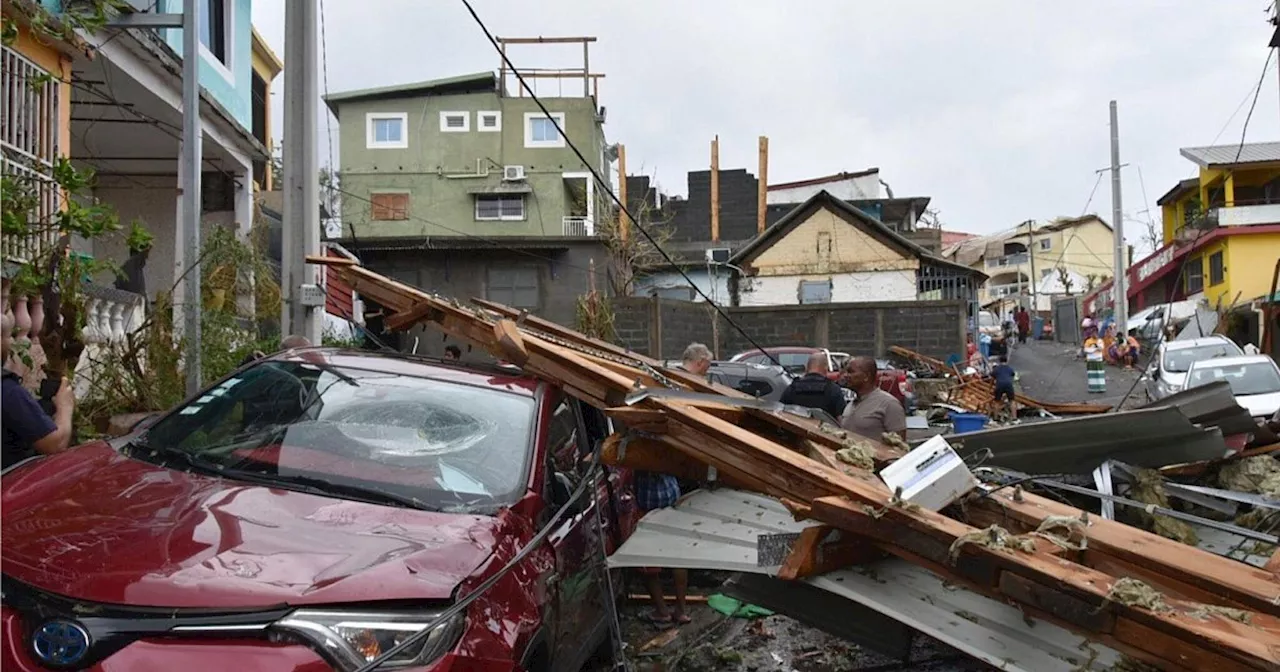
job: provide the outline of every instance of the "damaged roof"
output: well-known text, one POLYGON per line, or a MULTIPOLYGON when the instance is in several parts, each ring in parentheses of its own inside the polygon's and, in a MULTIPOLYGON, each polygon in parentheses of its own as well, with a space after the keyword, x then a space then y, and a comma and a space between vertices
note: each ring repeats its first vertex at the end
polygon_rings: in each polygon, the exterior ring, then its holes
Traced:
POLYGON ((375 100, 488 91, 497 91, 497 75, 491 71, 474 73, 404 84, 332 93, 323 97, 334 116, 340 118, 339 111, 341 103, 365 100, 375 100))

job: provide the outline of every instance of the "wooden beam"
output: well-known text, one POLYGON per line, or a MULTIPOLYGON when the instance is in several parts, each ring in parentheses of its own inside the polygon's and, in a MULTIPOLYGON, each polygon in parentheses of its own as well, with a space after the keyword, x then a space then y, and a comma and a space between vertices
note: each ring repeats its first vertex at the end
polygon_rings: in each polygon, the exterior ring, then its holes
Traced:
POLYGON ((711 240, 717 243, 720 239, 720 205, 719 182, 719 147, 717 134, 711 144, 710 202, 711 240))
POLYGON ((619 214, 619 238, 622 242, 626 242, 628 238, 630 225, 629 218, 629 209, 626 162, 626 154, 625 145, 618 144, 618 174, 619 186, 618 195, 623 207, 619 214))
POLYGON ((786 580, 795 580, 823 574, 845 568, 881 559, 887 555, 870 542, 839 531, 828 525, 818 525, 804 529, 779 571, 778 578, 786 580))
POLYGON ((759 140, 758 175, 757 234, 763 234, 767 225, 767 194, 768 172, 768 138, 760 135, 759 140))
POLYGON ((525 345, 524 340, 513 320, 505 319, 496 322, 493 327, 494 336, 497 341, 498 348, 503 354, 506 360, 518 366, 523 366, 529 361, 529 353, 525 345))
POLYGON ((527 79, 568 79, 587 78, 593 81, 607 77, 602 73, 584 73, 574 70, 564 70, 566 71, 546 72, 538 72, 534 71, 530 72, 520 71, 521 76, 527 79))

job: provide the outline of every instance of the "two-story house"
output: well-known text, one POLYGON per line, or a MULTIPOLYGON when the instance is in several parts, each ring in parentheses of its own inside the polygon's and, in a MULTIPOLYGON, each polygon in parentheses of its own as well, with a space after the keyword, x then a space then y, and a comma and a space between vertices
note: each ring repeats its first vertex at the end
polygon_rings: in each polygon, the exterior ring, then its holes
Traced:
MULTIPOLYGON (((340 123, 342 231, 337 240, 370 267, 401 281, 462 300, 479 297, 526 309, 561 323, 574 324, 577 298, 591 285, 590 268, 599 268, 598 286, 604 290, 608 255, 595 229, 602 217, 612 216, 590 172, 608 175, 611 151, 603 133, 604 113, 592 95, 540 98, 550 111, 548 118, 533 99, 508 93, 496 73, 484 72, 430 81, 330 94, 325 100, 340 123), (585 155, 585 164, 565 139, 585 155)), ((431 345, 420 344, 419 350, 444 347, 433 340, 431 345)))
MULTIPOLYGON (((1214 309, 1237 309, 1240 319, 1239 340, 1261 344, 1258 314, 1252 309, 1267 300, 1280 260, 1280 141, 1185 148, 1179 152, 1196 166, 1196 176, 1179 182, 1157 200, 1162 212, 1163 245, 1130 267, 1127 291, 1130 314, 1170 300, 1201 300, 1214 309)), ((1086 308, 1104 312, 1114 305, 1114 295, 1109 284, 1087 301, 1086 308)))
MULTIPOLYGON (((91 31, 67 21, 65 10, 85 11, 65 0, 7 0, 3 4, 5 23, 17 32, 3 44, 0 89, 5 92, 0 137, 5 174, 34 175, 46 185, 38 215, 47 220, 63 207, 66 198, 49 177, 56 161, 69 158, 77 168, 94 170, 93 199, 114 209, 124 225, 136 221, 152 234, 154 241, 144 273, 147 298, 172 290, 181 304, 182 278, 181 199, 177 185, 182 123, 182 34, 180 29, 120 28, 108 25, 91 31)), ((270 84, 281 65, 251 27, 252 0, 208 0, 201 3, 200 67, 201 104, 198 110, 204 129, 202 210, 205 227, 229 226, 244 235, 252 224, 255 175, 266 175, 270 84)), ((93 339, 119 339, 140 322, 145 301, 124 291, 92 285, 87 317, 93 339)), ((52 236, 6 236, 3 242, 6 294, 24 339, 39 330, 43 313, 38 297, 8 296, 9 276, 17 264, 42 255, 54 241, 52 236)), ((129 255, 123 236, 71 241, 74 252, 122 263, 129 255)), ((128 0, 124 12, 182 14, 182 0, 128 0)), ((113 279, 106 275, 96 280, 108 285, 113 279)))
POLYGON ((945 257, 963 265, 982 270, 990 276, 983 289, 983 305, 995 307, 1002 314, 1019 305, 1038 311, 1050 311, 1053 299, 1069 295, 1083 295, 1103 284, 1112 274, 1114 233, 1110 225, 1095 214, 1079 217, 1064 217, 1041 223, 1029 221, 996 234, 969 238, 949 246, 944 252, 945 257))

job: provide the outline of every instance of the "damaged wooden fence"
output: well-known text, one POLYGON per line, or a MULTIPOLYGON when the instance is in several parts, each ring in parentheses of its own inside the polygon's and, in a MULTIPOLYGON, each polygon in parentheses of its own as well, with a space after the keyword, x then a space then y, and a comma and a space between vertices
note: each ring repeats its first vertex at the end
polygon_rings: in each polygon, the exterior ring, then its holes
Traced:
MULTIPOLYGON (((1164 670, 1280 670, 1280 578, 1265 569, 1255 568, 1013 488, 983 490, 939 514, 897 501, 871 469, 852 466, 837 456, 837 450, 879 468, 900 454, 894 447, 860 442, 809 419, 705 398, 664 397, 656 392, 627 405, 628 396, 642 389, 714 392, 727 397, 743 397, 740 393, 611 345, 497 304, 482 302, 473 307, 424 293, 346 261, 312 258, 312 262, 330 265, 352 287, 394 313, 385 323, 394 330, 425 323, 517 364, 529 374, 555 383, 603 411, 626 429, 608 440, 605 453, 618 463, 706 478, 709 465, 720 482, 779 498, 796 514, 857 535, 864 549, 875 548, 926 567, 953 584, 1020 606, 1029 617, 1046 619, 1164 670)), ((797 544, 786 564, 788 578, 834 569, 831 556, 853 564, 875 555, 867 552, 830 554, 824 563, 815 558, 817 542, 797 544)))

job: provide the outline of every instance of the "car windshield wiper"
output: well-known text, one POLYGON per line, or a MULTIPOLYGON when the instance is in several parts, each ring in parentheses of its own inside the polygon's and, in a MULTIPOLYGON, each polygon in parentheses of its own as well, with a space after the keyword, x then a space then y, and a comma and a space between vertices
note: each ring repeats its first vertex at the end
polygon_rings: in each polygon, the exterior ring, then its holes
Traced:
POLYGON ((244 480, 264 485, 296 489, 311 494, 342 497, 377 504, 392 504, 420 510, 432 510, 425 503, 418 499, 379 488, 331 481, 321 478, 299 475, 272 474, 234 469, 229 469, 222 472, 226 477, 244 480))
POLYGON ((144 433, 128 444, 131 456, 136 456, 141 452, 148 453, 153 456, 162 456, 166 459, 171 458, 176 458, 184 464, 190 470, 207 474, 220 475, 224 472, 222 465, 199 457, 186 451, 168 446, 151 446, 148 434, 144 433))

